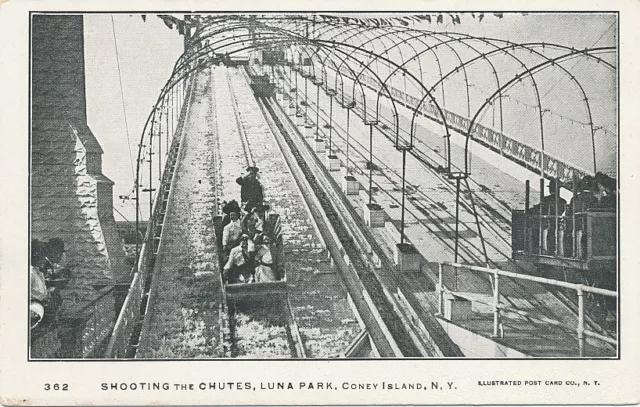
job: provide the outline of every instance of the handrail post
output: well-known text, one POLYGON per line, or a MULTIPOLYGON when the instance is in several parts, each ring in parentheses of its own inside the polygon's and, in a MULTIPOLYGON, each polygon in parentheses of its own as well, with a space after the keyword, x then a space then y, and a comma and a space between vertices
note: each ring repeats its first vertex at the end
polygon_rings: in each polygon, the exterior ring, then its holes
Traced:
POLYGON ((538 255, 547 254, 543 252, 543 223, 545 220, 543 217, 543 202, 545 194, 544 193, 544 178, 545 177, 541 176, 539 184, 539 211, 538 234, 538 255))
POLYGON ((438 285, 437 289, 438 293, 438 311, 439 315, 444 315, 444 296, 443 273, 443 264, 439 262, 438 273, 438 285))
POLYGON ((498 269, 495 269, 493 275, 494 273, 494 280, 493 303, 493 337, 495 338, 499 337, 499 278, 498 269))
POLYGON ((582 357, 584 356, 584 293, 581 285, 577 288, 578 300, 578 314, 577 335, 579 350, 579 356, 582 357))

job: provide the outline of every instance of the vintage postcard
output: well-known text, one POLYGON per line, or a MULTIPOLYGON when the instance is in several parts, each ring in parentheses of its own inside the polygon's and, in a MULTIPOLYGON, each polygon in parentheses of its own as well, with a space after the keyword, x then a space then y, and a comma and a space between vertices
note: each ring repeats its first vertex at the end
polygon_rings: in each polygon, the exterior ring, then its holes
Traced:
POLYGON ((638 137, 637 90, 640 7, 636 1, 556 3, 544 0, 535 4, 487 2, 474 4, 405 1, 394 4, 361 1, 308 5, 290 3, 6 1, 0 5, 2 174, 0 207, 0 403, 7 405, 93 405, 576 404, 640 403, 637 275, 638 137))

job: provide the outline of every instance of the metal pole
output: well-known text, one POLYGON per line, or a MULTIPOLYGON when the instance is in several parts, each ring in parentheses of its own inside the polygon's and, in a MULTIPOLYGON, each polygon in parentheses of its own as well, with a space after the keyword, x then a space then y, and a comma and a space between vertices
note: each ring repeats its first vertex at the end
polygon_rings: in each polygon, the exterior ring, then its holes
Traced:
POLYGON ((459 241, 458 243, 459 225, 459 204, 460 182, 460 178, 456 178, 456 218, 455 235, 454 258, 454 262, 458 262, 458 247, 459 241))
POLYGON ((578 192, 577 189, 578 187, 577 176, 574 170, 572 180, 573 188, 572 186, 573 193, 573 197, 571 202, 572 210, 572 257, 577 257, 577 244, 580 244, 580 242, 577 242, 576 223, 576 203, 577 201, 576 196, 578 192))
POLYGON ((593 160, 594 170, 594 174, 597 173, 597 163, 596 159, 595 140, 595 131, 592 131, 592 142, 593 160))
POLYGON ((577 289, 578 299, 578 316, 577 335, 579 350, 579 356, 582 357, 584 356, 584 293, 581 286, 577 289))
POLYGON ((161 168, 162 160, 162 120, 163 112, 161 109, 160 114, 159 122, 158 141, 158 179, 159 187, 160 187, 162 172, 162 166, 161 168))
POLYGON ((346 173, 348 176, 350 172, 349 163, 349 153, 350 135, 349 131, 350 117, 350 110, 348 107, 347 110, 346 131, 346 141, 347 145, 346 146, 346 173))
POLYGON ((318 84, 316 90, 317 94, 316 103, 316 140, 319 139, 319 113, 320 107, 319 103, 320 89, 320 84, 318 84))
POLYGON ((333 98, 330 94, 329 96, 330 102, 329 122, 329 155, 333 154, 332 143, 332 112, 333 98))
POLYGON ((295 89, 296 87, 295 94, 295 106, 296 122, 297 124, 297 114, 299 110, 298 101, 298 74, 296 71, 295 76, 295 89))
POLYGON ((370 125, 370 133, 369 154, 369 186, 369 205, 373 204, 372 203, 372 172, 373 168, 372 155, 372 151, 373 129, 373 125, 370 125))
POLYGON ((539 224, 539 243, 538 254, 542 254, 543 244, 542 246, 543 238, 542 234, 543 228, 543 221, 544 223, 543 214, 543 207, 542 203, 544 198, 544 179, 542 176, 539 181, 539 188, 540 186, 539 195, 539 224))
POLYGON ((494 281, 493 304, 493 337, 499 337, 499 275, 496 268, 494 272, 494 281))
POLYGON ((440 315, 444 315, 444 297, 443 274, 443 264, 439 262, 438 273, 438 311, 440 315))
POLYGON ((530 199, 530 180, 527 179, 525 182, 525 208, 524 225, 523 230, 524 228, 524 251, 527 253, 531 253, 530 244, 531 244, 530 239, 530 232, 528 223, 529 219, 530 199))
POLYGON ((304 80, 305 96, 304 102, 305 100, 304 114, 305 116, 304 121, 306 125, 307 119, 308 109, 308 105, 307 86, 308 80, 305 76, 304 80))
POLYGON ((555 244, 555 250, 554 255, 557 256, 560 254, 559 249, 559 226, 560 222, 559 205, 559 181, 556 177, 555 182, 555 186, 554 190, 555 196, 555 215, 554 220, 555 240, 554 238, 555 244))
POLYGON ((170 115, 169 110, 169 105, 167 105, 167 110, 165 116, 166 120, 166 124, 165 151, 165 155, 167 155, 169 151, 169 138, 171 134, 172 136, 172 127, 170 127, 169 120, 170 115))
POLYGON ((468 192, 469 190, 469 195, 475 220, 479 238, 480 240, 487 267, 489 266, 489 260, 486 248, 486 245, 483 237, 482 230, 480 223, 480 219, 478 215, 472 190, 471 191, 467 176, 464 179, 468 192))
POLYGON ((400 244, 404 244, 405 238, 405 232, 404 234, 405 226, 405 197, 406 193, 405 186, 406 161, 406 154, 407 150, 403 148, 402 153, 402 196, 401 219, 401 235, 400 244))
MULTIPOLYGON (((153 145, 152 141, 153 139, 153 135, 151 132, 149 139, 149 181, 149 212, 148 221, 150 224, 152 214, 153 200, 152 194, 153 192, 153 187, 152 183, 153 181, 152 166, 153 148, 152 150, 153 145)), ((152 129, 153 132, 153 126, 152 129)))

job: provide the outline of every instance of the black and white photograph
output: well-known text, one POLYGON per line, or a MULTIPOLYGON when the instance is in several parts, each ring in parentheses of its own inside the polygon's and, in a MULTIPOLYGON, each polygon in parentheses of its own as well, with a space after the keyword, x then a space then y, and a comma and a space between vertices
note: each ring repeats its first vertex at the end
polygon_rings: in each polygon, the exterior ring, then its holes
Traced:
POLYGON ((31 27, 30 358, 250 358, 616 358, 618 354, 617 229, 617 14, 544 13, 152 14, 32 14, 31 27), (160 74, 147 52, 171 70, 150 111, 135 117, 129 93, 151 91, 143 76, 160 74), (147 28, 154 32, 146 51, 134 48, 134 37, 147 28), (88 91, 109 93, 109 99, 91 107, 88 91))
MULTIPOLYGON (((628 195, 620 178, 633 177, 635 169, 620 166, 626 148, 621 136, 621 12, 604 10, 384 10, 146 10, 30 9, 20 25, 29 43, 18 43, 25 75, 22 134, 15 136, 27 156, 17 157, 27 176, 14 181, 27 196, 18 256, 25 264, 10 271, 22 282, 10 307, 22 339, 12 352, 30 368, 112 369, 123 373, 91 384, 102 397, 183 390, 324 391, 332 395, 360 391, 395 391, 431 395, 473 390, 461 377, 464 363, 494 363, 491 374, 472 376, 475 390, 544 386, 595 392, 601 376, 551 375, 524 378, 495 374, 506 361, 564 362, 572 370, 586 372, 590 363, 617 363, 635 344, 621 341, 626 318, 635 330, 638 316, 621 306, 621 280, 635 269, 621 264, 621 206, 628 195), (266 360, 302 370, 319 360, 338 376, 297 383, 274 374, 254 379, 266 360), (125 374, 129 368, 170 375, 173 362, 219 374, 186 384, 125 374), (386 379, 338 379, 341 370, 353 367, 386 379), (423 361, 457 369, 455 376, 436 376, 423 361), (413 381, 393 377, 404 368, 429 372, 413 381), (384 374, 374 359, 394 367, 384 374), (231 369, 228 378, 219 371, 224 361, 231 369), (246 369, 253 379, 237 378, 246 369)), ((42 385, 65 391, 63 380, 42 385)))

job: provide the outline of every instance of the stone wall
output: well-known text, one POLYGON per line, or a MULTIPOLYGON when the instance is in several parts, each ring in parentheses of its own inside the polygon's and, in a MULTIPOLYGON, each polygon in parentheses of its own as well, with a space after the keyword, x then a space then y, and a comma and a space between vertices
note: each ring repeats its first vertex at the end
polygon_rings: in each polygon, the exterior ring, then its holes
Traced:
POLYGON ((119 282, 127 282, 129 272, 124 265, 124 250, 116 229, 113 213, 112 196, 113 182, 102 174, 101 163, 102 148, 88 126, 86 120, 83 25, 82 15, 37 15, 32 16, 32 68, 31 181, 31 238, 45 241, 55 237, 62 239, 65 243, 67 266, 71 272, 71 278, 67 286, 60 291, 63 301, 57 317, 47 333, 34 332, 31 350, 32 357, 84 357, 90 355, 109 332, 115 319, 116 311, 111 290, 105 295, 104 288, 119 282), (78 341, 77 346, 69 345, 78 341))

